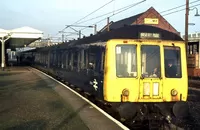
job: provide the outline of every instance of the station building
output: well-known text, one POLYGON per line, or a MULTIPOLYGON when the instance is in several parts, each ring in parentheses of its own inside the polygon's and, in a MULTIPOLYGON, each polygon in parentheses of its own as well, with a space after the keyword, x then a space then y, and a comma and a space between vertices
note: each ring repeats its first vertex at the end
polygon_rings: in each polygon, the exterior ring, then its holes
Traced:
POLYGON ((148 25, 158 27, 165 30, 175 33, 179 35, 181 34, 167 21, 167 20, 152 7, 149 8, 149 9, 144 12, 141 13, 124 19, 114 22, 112 21, 110 22, 99 31, 99 32, 103 32, 108 31, 119 28, 126 26, 135 25, 147 24, 148 25))

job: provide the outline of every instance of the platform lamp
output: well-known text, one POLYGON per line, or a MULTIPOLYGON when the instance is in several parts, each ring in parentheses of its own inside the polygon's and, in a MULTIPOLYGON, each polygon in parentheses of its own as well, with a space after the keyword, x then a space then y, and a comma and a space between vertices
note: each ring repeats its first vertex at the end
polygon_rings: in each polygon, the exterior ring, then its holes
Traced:
POLYGON ((191 9, 189 9, 189 11, 192 10, 196 9, 196 14, 193 16, 200 16, 199 12, 198 14, 198 9, 199 8, 195 7, 191 9))

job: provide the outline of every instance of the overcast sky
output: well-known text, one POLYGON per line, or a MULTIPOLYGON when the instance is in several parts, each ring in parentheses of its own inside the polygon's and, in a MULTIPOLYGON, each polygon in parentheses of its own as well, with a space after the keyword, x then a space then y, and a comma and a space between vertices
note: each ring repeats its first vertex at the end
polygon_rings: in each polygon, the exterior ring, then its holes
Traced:
MULTIPOLYGON (((58 31, 64 29, 65 25, 72 24, 78 20, 82 18, 96 9, 107 3, 112 0, 31 0, 33 1, 27 0, 1 0, 0 3, 1 7, 0 10, 1 14, 0 19, 0 28, 7 29, 12 29, 24 26, 29 26, 44 32, 45 36, 49 34, 54 37, 58 32, 58 31)), ((158 12, 161 12, 180 5, 184 5, 186 0, 146 0, 146 1, 123 12, 113 16, 109 20, 116 21, 128 17, 132 16, 145 11, 151 7, 151 6, 155 8, 158 12)), ((86 18, 82 21, 110 12, 129 5, 142 1, 143 0, 115 0, 100 10, 86 18)), ((179 12, 164 16, 164 17, 175 29, 183 34, 185 29, 184 25, 185 21, 185 11, 181 11, 179 12)), ((196 11, 191 9, 189 17, 189 22, 196 24, 193 26, 189 26, 189 33, 196 32, 200 32, 200 17, 194 17, 196 11)), ((99 21, 104 18, 110 15, 108 15, 103 17, 96 19, 80 24, 81 25, 91 25, 99 21)), ((97 30, 101 29, 104 24, 108 21, 104 20, 97 24, 97 30)), ((83 34, 88 34, 93 33, 93 30, 90 28, 83 30, 83 34)), ((191 4, 191 6, 200 4, 200 0, 198 2, 191 4)), ((183 9, 185 7, 181 7, 171 11, 175 11, 179 9, 183 9)), ((72 32, 73 30, 68 29, 64 31, 72 32)), ((160 13, 163 15, 171 12, 167 12, 165 13, 160 13)), ((199 9, 200 14, 200 6, 195 6, 199 9)), ((198 0, 190 0, 190 2, 196 1, 198 0)), ((78 30, 80 28, 74 28, 78 30)))

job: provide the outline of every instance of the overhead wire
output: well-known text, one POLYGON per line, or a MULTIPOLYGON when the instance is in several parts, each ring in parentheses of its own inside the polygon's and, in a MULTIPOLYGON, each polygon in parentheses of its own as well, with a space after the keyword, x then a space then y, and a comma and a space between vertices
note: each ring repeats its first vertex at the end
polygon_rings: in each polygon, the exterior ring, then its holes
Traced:
MULTIPOLYGON (((172 8, 164 11, 159 12, 162 13, 166 12, 179 8, 185 6, 187 4, 185 4, 175 7, 172 8)), ((192 4, 200 1, 200 0, 195 0, 197 1, 193 1, 188 4, 192 4)))
MULTIPOLYGON (((77 24, 83 23, 96 19, 107 15, 112 13, 115 14, 113 12, 122 10, 133 6, 135 3, 130 5, 129 5, 118 9, 104 14, 91 18, 87 20, 83 21, 77 24)), ((181 6, 174 7, 170 9, 160 12, 161 13, 167 12, 181 7, 185 6, 185 4, 183 5, 179 5, 181 6)), ((193 1, 188 4, 192 4, 200 1, 200 0, 195 0, 197 1, 193 1)), ((104 19, 100 20, 100 22, 106 19, 105 17, 104 19)))
POLYGON ((87 22, 92 20, 95 19, 105 16, 109 14, 113 14, 111 13, 115 14, 112 12, 115 12, 125 9, 129 8, 135 5, 135 3, 133 4, 129 4, 131 5, 125 6, 123 7, 110 12, 97 16, 87 20, 83 21, 79 23, 78 24, 87 22))
MULTIPOLYGON (((178 10, 162 15, 163 16, 165 16, 175 13, 182 11, 186 10, 184 9, 186 8, 178 10)), ((190 6, 190 8, 193 7, 199 6, 200 4, 195 4, 197 5, 190 6)))
MULTIPOLYGON (((185 6, 185 4, 183 5, 179 5, 181 6, 174 7, 170 9, 160 12, 161 13, 167 12, 181 7, 184 6, 185 6)), ((164 16, 174 13, 179 12, 185 10, 185 9, 186 8, 175 11, 171 12, 167 14, 161 15, 164 16)), ((197 1, 193 1, 188 4, 192 4, 200 1, 200 0, 195 0, 197 1)), ((95 23, 96 24, 101 22, 105 20, 106 19, 108 18, 105 18, 95 23)), ((196 5, 189 6, 191 7, 195 7, 200 5, 200 4, 196 4, 196 5)), ((110 18, 112 16, 111 14, 110 18)), ((129 8, 131 8, 130 6, 129 8)), ((119 11, 118 13, 120 13, 119 11)), ((126 9, 125 8, 125 10, 126 10, 126 9)))
MULTIPOLYGON (((81 20, 85 19, 85 18, 99 10, 112 2, 116 0, 112 0, 110 1, 97 9, 89 14, 80 19, 74 23, 75 25, 75 23, 79 24, 83 23, 99 18, 110 14, 113 13, 112 15, 108 16, 109 17, 111 17, 115 15, 131 8, 147 0, 144 0, 140 2, 136 3, 123 7, 119 9, 114 10, 110 12, 100 15, 84 21, 80 22, 81 20), (116 12, 118 13, 115 13, 116 12)), ((181 7, 185 6, 185 4, 175 7, 172 8, 161 12, 159 13, 163 13, 168 12, 181 7)), ((169 15, 171 14, 185 10, 186 9, 182 9, 175 11, 162 15, 163 16, 169 15)), ((91 25, 97 24, 107 19, 107 17, 105 18, 104 18, 97 22, 91 25)), ((193 1, 188 4, 192 4, 200 1, 200 0, 195 0, 197 1, 193 1)), ((195 5, 191 6, 192 7, 199 6, 200 4, 195 5)), ((86 27, 82 29, 79 30, 83 30, 87 28, 86 27)), ((63 30, 66 29, 65 27, 63 30)), ((58 32, 57 34, 59 34, 58 32)))
MULTIPOLYGON (((113 16, 118 14, 131 8, 146 1, 147 0, 142 0, 142 1, 132 4, 128 6, 125 6, 127 7, 122 10, 121 11, 122 7, 119 12, 118 10, 118 12, 113 14, 109 16, 108 17, 112 17, 113 16)), ((93 24, 92 25, 99 23, 105 20, 106 19, 108 18, 106 17, 107 18, 104 18, 97 22, 96 22, 93 24)), ((84 29, 80 29, 83 30, 87 28, 82 28, 84 29)))
POLYGON ((75 24, 89 16, 94 13, 101 9, 112 2, 116 0, 112 0, 110 1, 97 9, 85 16, 74 23, 75 24))
MULTIPOLYGON (((72 24, 75 24, 80 21, 84 19, 94 13, 101 9, 112 2, 116 0, 112 0, 108 2, 102 6, 95 10, 90 13, 77 21, 74 23, 72 24)), ((59 32, 54 35, 52 36, 56 36, 61 33, 59 32)), ((62 29, 61 32, 62 32, 68 27, 66 27, 62 29)))

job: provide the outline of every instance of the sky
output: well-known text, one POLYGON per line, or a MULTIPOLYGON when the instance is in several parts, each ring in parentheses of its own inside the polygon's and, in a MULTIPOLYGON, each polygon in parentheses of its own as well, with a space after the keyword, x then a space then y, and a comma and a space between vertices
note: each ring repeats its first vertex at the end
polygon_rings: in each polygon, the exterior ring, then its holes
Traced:
MULTIPOLYGON (((26 0, 1 0, 0 3, 1 7, 0 10, 1 14, 0 17, 0 28, 5 29, 12 29, 27 26, 43 31, 45 36, 59 37, 62 35, 57 33, 65 28, 67 25, 71 25, 80 19, 102 6, 112 0, 34 0, 30 1, 26 0)), ((154 7, 159 13, 166 10, 185 4, 185 0, 147 0, 127 10, 110 17, 110 21, 117 21, 124 18, 130 17, 137 14, 141 13, 145 11, 151 7, 154 7)), ((97 31, 101 29, 107 22, 106 17, 116 13, 115 9, 116 10, 123 7, 136 3, 143 1, 144 0, 113 0, 111 3, 81 21, 84 21, 97 16, 110 12, 112 13, 103 17, 96 19, 87 21, 89 22, 80 23, 79 25, 87 26, 92 25, 97 22, 103 19, 103 21, 97 24, 97 31)), ((185 10, 179 12, 168 15, 163 15, 171 12, 160 13, 176 30, 184 34, 185 26, 185 10)), ((189 25, 189 33, 200 32, 200 17, 195 17, 196 10, 191 10, 189 13, 189 23, 193 23, 196 25, 189 25)), ((93 28, 87 28, 81 31, 86 36, 94 32, 93 28)), ((196 6, 199 10, 200 15, 200 1, 194 0, 190 0, 190 2, 197 1, 189 6, 198 5, 196 6)), ((67 32, 73 32, 73 30, 69 28, 64 31, 67 32)), ((184 6, 182 8, 178 8, 172 11, 180 10, 186 7, 184 6)), ((78 30, 82 28, 74 27, 74 29, 78 30)))

